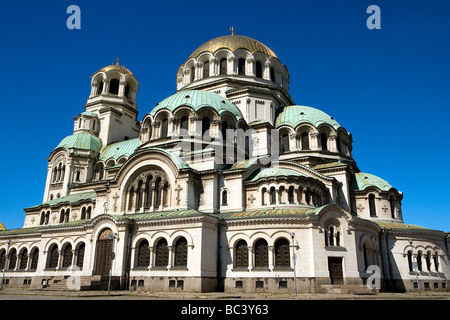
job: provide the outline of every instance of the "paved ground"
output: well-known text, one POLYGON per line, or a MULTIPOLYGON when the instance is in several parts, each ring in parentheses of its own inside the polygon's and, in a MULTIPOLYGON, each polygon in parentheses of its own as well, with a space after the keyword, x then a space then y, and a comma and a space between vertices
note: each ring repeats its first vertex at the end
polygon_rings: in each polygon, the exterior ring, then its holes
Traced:
POLYGON ((107 291, 60 291, 42 290, 12 289, 6 288, 0 291, 0 300, 194 300, 198 301, 205 300, 296 300, 450 300, 450 292, 428 292, 420 294, 416 292, 410 293, 389 293, 367 294, 320 294, 300 293, 296 296, 292 294, 246 293, 196 293, 174 292, 148 292, 126 291, 111 291, 109 295, 107 291))

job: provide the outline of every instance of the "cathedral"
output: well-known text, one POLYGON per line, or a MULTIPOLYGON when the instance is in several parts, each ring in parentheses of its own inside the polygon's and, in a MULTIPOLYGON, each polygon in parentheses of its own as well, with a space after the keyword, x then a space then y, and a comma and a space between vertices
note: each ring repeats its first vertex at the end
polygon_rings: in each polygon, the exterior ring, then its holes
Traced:
POLYGON ((290 78, 288 69, 271 49, 259 41, 233 33, 207 41, 192 52, 176 72, 176 92, 158 103, 139 120, 136 102, 139 84, 133 73, 118 62, 104 67, 91 75, 90 93, 83 111, 73 118, 73 133, 49 148, 47 175, 42 203, 26 208, 23 228, 6 230, 0 223, 0 267, 3 273, 1 287, 57 290, 119 290, 213 292, 353 292, 366 289, 395 292, 418 291, 449 291, 450 281, 449 251, 450 233, 404 223, 402 208, 403 193, 382 178, 360 171, 352 155, 353 143, 352 134, 331 116, 316 108, 295 104, 289 93, 290 78))

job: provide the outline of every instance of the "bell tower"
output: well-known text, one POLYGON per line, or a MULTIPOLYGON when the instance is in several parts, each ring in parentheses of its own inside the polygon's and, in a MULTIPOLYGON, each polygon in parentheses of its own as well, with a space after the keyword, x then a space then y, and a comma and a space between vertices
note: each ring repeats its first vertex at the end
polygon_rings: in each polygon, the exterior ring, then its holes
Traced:
POLYGON ((94 113, 98 116, 99 122, 97 133, 104 146, 116 142, 139 137, 140 124, 137 120, 138 111, 137 110, 136 99, 139 83, 130 70, 119 64, 119 60, 117 57, 117 63, 105 67, 94 73, 91 78, 91 92, 89 97, 85 106, 85 111, 94 113))

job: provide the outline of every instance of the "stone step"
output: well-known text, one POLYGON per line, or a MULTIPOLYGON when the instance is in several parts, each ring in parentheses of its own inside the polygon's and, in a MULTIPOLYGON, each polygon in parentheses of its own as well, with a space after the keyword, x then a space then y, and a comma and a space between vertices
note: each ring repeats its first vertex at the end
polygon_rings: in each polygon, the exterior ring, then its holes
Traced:
POLYGON ((365 285, 321 285, 321 291, 322 293, 335 294, 372 294, 376 293, 374 290, 370 289, 365 285))

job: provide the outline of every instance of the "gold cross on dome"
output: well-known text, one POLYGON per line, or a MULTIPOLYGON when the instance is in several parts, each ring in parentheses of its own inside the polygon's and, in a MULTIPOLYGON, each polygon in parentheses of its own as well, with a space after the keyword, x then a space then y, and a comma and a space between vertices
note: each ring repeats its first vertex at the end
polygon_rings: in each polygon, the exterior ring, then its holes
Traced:
POLYGON ((233 25, 230 29, 230 30, 232 33, 232 35, 235 35, 234 29, 233 25))
POLYGON ((120 58, 116 58, 116 62, 117 60, 116 65, 119 65, 120 60, 118 59, 120 58))

